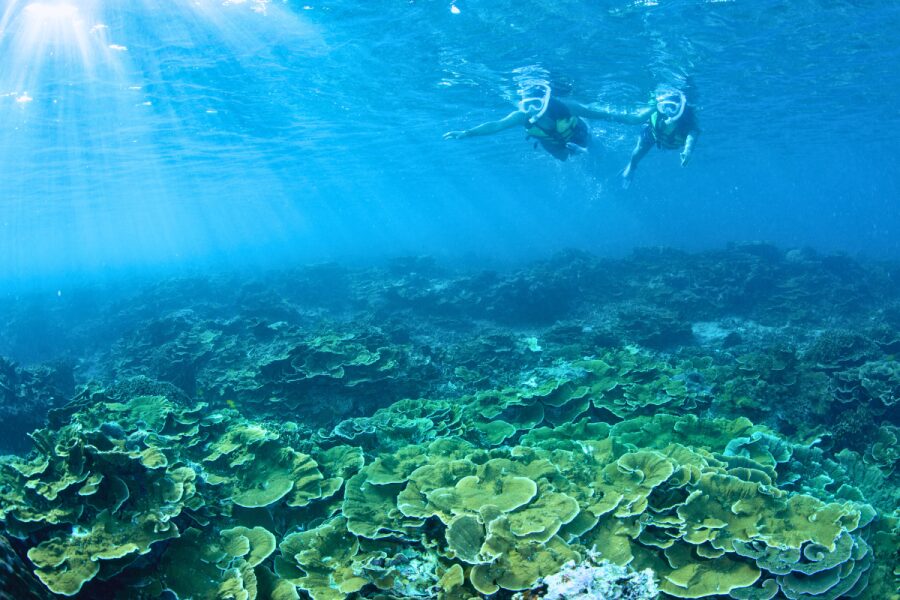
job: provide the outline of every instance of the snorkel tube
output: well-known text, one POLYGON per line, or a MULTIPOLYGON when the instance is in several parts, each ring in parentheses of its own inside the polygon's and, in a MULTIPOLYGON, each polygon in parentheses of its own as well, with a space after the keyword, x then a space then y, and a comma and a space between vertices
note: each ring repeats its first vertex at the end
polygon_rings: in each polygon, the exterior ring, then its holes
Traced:
POLYGON ((529 115, 528 123, 535 124, 539 119, 543 117, 549 107, 551 92, 550 86, 544 84, 535 87, 533 91, 543 90, 543 96, 530 95, 519 102, 518 106, 519 110, 529 115))
POLYGON ((683 116, 686 105, 686 98, 684 93, 680 91, 671 91, 657 96, 657 109, 661 114, 666 116, 664 121, 664 125, 669 125, 677 121, 683 116))

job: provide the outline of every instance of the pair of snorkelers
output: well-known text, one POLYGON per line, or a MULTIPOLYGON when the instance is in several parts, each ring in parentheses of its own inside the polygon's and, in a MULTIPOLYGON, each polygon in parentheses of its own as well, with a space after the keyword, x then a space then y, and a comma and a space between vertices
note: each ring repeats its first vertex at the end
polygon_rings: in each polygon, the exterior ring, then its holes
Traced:
POLYGON ((573 101, 557 99, 552 93, 549 86, 539 86, 532 89, 519 104, 516 110, 499 120, 487 122, 467 130, 451 131, 443 135, 445 139, 459 139, 467 137, 488 135, 517 126, 525 127, 527 139, 533 139, 555 158, 565 161, 571 156, 587 152, 591 143, 591 134, 585 119, 595 119, 642 125, 642 130, 628 164, 622 173, 624 187, 628 187, 637 165, 654 145, 662 149, 681 149, 681 163, 684 167, 690 160, 699 131, 694 110, 688 103, 686 95, 680 90, 666 90, 656 93, 649 104, 634 112, 618 111, 597 104, 583 105, 573 101))

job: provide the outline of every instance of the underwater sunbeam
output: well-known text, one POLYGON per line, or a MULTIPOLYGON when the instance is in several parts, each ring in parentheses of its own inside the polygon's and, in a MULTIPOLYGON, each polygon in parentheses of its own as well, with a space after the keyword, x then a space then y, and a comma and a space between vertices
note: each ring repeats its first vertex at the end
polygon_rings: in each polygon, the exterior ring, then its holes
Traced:
POLYGON ((91 71, 96 61, 94 57, 96 48, 103 42, 91 35, 91 26, 94 16, 93 3, 45 2, 38 1, 23 5, 13 2, 4 13, 0 47, 9 68, 5 70, 0 84, 8 91, 37 90, 43 82, 52 81, 61 73, 66 73, 68 77, 77 76, 77 70, 91 71))
POLYGON ((58 21, 69 22, 78 17, 78 8, 68 3, 51 3, 36 2, 28 4, 25 8, 26 14, 32 18, 43 22, 52 21, 58 21))

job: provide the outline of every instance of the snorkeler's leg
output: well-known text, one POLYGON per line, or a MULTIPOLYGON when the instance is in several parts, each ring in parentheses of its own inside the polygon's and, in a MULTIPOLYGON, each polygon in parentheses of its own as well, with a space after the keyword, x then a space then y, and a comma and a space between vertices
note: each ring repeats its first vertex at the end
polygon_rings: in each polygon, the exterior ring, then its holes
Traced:
POLYGON ((626 189, 630 186, 634 171, 639 163, 653 146, 653 139, 646 125, 634 148, 628 164, 622 172, 622 187, 626 189))

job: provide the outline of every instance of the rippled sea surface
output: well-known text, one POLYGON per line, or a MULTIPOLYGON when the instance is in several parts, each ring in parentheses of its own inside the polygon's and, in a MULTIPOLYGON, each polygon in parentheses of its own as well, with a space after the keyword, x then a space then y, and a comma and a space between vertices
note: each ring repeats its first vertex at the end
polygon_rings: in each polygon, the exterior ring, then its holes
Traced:
POLYGON ((839 0, 477 1, 358 1, 297 2, 109 0, 7 0, 0 24, 0 275, 16 279, 115 268, 191 266, 208 261, 255 262, 418 253, 514 259, 568 246, 613 253, 648 244, 695 249, 754 239, 880 256, 900 255, 896 143, 900 109, 900 2, 839 0), (634 108, 658 85, 694 84, 702 132, 693 164, 682 170, 675 152, 652 152, 626 194, 616 179, 633 145, 636 128, 592 122, 601 149, 599 159, 558 163, 526 142, 520 129, 490 137, 446 142, 441 133, 501 117, 512 108, 522 85, 543 79, 574 100, 634 108))

